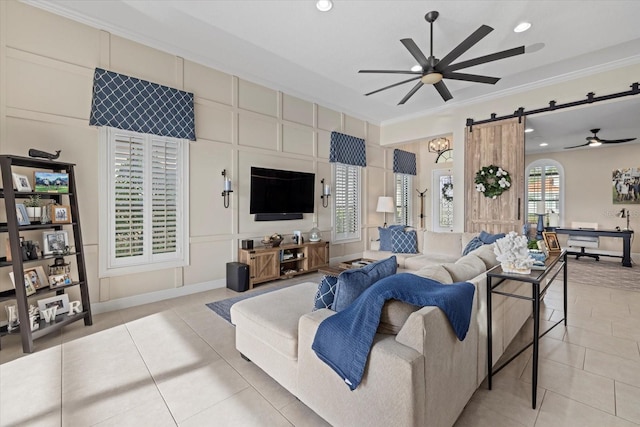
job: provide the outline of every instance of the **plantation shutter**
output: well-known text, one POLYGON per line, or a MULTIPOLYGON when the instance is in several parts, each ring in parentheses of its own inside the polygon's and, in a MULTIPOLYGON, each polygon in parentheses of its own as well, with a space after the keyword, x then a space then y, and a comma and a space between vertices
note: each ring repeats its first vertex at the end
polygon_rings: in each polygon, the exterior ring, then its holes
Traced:
POLYGON ((177 142, 162 140, 153 138, 152 143, 151 155, 152 187, 152 254, 177 252, 178 216, 177 208, 178 204, 178 178, 179 170, 177 142))
POLYGON ((396 224, 411 225, 411 221, 410 214, 411 210, 410 187, 410 175, 402 174, 396 174, 396 195, 395 199, 396 203, 395 222, 396 224))
POLYGON ((114 252, 113 256, 117 258, 143 256, 145 232, 144 225, 144 155, 143 138, 115 134, 114 161, 113 202, 111 206, 113 207, 114 252))
POLYGON ((359 237, 359 207, 360 203, 359 186, 360 167, 336 163, 335 168, 335 231, 337 239, 346 239, 359 237))
POLYGON ((537 201, 544 201, 545 205, 545 211, 552 211, 556 213, 560 212, 560 173, 557 167, 553 165, 547 165, 534 167, 529 170, 527 193, 528 195, 527 206, 527 219, 529 223, 537 223, 537 201))

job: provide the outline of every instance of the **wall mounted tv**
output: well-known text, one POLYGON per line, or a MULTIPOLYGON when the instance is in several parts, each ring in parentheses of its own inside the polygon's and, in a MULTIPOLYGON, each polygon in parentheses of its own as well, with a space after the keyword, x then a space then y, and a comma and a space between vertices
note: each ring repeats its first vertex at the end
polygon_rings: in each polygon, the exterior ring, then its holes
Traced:
POLYGON ((255 215, 255 221, 268 221, 302 219, 304 213, 314 213, 314 202, 315 174, 311 173, 251 167, 250 213, 255 215))

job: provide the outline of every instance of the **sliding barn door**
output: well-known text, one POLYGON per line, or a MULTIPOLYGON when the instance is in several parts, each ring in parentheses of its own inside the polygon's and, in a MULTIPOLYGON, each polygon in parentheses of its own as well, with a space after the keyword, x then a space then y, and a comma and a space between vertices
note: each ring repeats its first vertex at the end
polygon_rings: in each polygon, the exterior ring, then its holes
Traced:
POLYGON ((515 231, 520 234, 524 220, 524 145, 524 117, 519 124, 518 118, 467 127, 465 141, 465 230, 469 232, 479 232, 483 230, 492 233, 515 231), (494 200, 475 190, 474 180, 476 172, 483 167, 493 164, 510 173, 512 181, 510 189, 504 192, 494 200))

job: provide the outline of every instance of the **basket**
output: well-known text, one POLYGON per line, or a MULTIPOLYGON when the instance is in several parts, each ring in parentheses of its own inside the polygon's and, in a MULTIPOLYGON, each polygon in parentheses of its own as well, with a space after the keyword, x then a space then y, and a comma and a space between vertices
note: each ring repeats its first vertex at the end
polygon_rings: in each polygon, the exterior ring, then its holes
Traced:
POLYGON ((269 248, 276 247, 280 246, 280 245, 283 240, 284 239, 271 239, 269 240, 262 240, 261 243, 266 247, 264 248, 269 248))

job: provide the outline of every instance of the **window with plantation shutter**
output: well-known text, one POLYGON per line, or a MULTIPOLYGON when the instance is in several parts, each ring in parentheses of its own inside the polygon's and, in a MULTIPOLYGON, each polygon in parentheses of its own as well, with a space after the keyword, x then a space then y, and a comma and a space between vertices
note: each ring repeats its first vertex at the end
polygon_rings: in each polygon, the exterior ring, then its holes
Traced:
POLYGON ((187 176, 188 145, 186 141, 174 138, 142 134, 110 128, 102 129, 105 147, 100 164, 104 171, 101 176, 107 179, 101 183, 101 199, 100 220, 109 226, 100 227, 101 258, 100 263, 100 277, 187 265, 188 261, 188 225, 187 176))
POLYGON ((360 167, 356 166, 339 163, 334 163, 334 180, 335 184, 334 199, 334 241, 355 240, 360 238, 360 167))
POLYGON ((527 169, 527 221, 533 224, 537 224, 537 203, 543 200, 546 213, 562 213, 563 193, 562 194, 563 182, 563 168, 558 162, 548 159, 541 159, 531 164, 527 169))
POLYGON ((399 174, 395 174, 395 181, 396 195, 395 200, 396 206, 395 223, 408 226, 412 224, 411 212, 412 212, 411 194, 412 188, 412 175, 397 173, 399 174))

